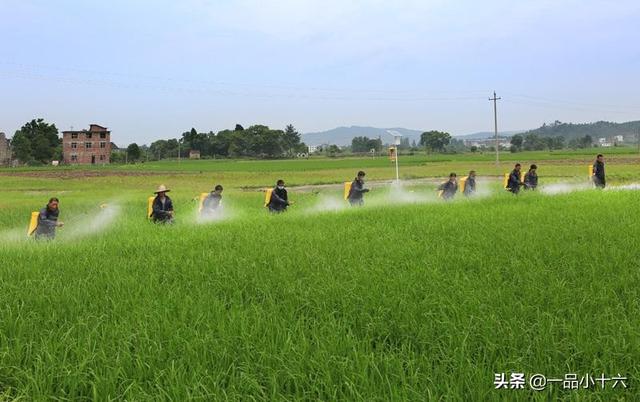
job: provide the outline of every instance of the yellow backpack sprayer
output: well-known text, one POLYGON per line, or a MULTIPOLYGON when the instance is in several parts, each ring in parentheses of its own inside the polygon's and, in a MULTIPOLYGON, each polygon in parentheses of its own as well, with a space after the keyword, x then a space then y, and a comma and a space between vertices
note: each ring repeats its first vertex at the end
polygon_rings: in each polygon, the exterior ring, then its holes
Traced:
POLYGON ((344 200, 347 200, 352 187, 352 182, 344 182, 344 196, 343 194, 344 200))
POLYGON ((265 194, 264 207, 268 207, 271 197, 273 190, 273 188, 270 188, 265 190, 265 194))
POLYGON ((464 193, 466 188, 466 184, 467 182, 468 176, 464 176, 466 177, 462 177, 459 181, 459 186, 461 193, 464 193))
POLYGON ((154 196, 148 198, 147 219, 148 218, 150 220, 153 212, 153 202, 155 198, 154 196))
POLYGON ((38 224, 39 211, 32 211, 31 214, 30 221, 28 227, 27 236, 32 236, 35 232, 37 228, 38 224))

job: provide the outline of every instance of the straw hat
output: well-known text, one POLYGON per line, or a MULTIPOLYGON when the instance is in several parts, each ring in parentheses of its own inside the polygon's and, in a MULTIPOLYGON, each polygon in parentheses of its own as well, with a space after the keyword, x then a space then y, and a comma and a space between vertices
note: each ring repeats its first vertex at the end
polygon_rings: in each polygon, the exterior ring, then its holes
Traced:
POLYGON ((157 194, 161 192, 167 192, 171 191, 170 189, 166 188, 166 186, 162 184, 158 188, 154 193, 155 194, 157 194))

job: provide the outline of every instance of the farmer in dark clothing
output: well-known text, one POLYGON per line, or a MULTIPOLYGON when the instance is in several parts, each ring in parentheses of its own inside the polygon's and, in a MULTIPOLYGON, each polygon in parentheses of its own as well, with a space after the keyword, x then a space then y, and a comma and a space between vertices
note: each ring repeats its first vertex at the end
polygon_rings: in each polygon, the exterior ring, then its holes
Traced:
POLYGON ((288 200, 288 194, 285 185, 284 181, 280 179, 277 181, 276 186, 272 191, 270 199, 268 205, 269 211, 273 213, 280 213, 285 211, 290 204, 288 200))
POLYGON ((537 165, 533 164, 530 167, 529 171, 525 174, 524 179, 524 189, 527 190, 534 190, 536 189, 538 184, 537 165))
POLYGON ((596 160, 593 165, 593 182, 597 188, 605 188, 606 183, 605 176, 605 168, 604 159, 602 154, 598 154, 596 160))
POLYGON ((365 171, 359 171, 356 178, 353 181, 347 198, 351 206, 360 206, 364 205, 364 199, 363 201, 364 193, 371 191, 364 187, 364 183, 365 171))
POLYGON ((223 187, 220 185, 216 185, 213 191, 204 199, 203 204, 202 214, 208 216, 213 215, 217 211, 221 204, 222 195, 223 187))
POLYGON ((457 177, 456 173, 451 173, 447 182, 441 184, 438 188, 439 191, 441 191, 440 195, 442 199, 448 200, 453 199, 458 189, 457 181, 457 177))
POLYGON ((50 199, 46 207, 40 210, 35 236, 36 239, 54 239, 56 232, 56 228, 64 226, 62 221, 58 221, 59 211, 58 207, 59 201, 56 197, 50 199))
POLYGON ((467 197, 472 196, 475 194, 476 190, 476 183, 475 179, 476 177, 476 173, 473 169, 472 171, 470 171, 465 183, 464 190, 463 194, 467 197))
POLYGON ((513 193, 514 195, 519 193, 522 183, 520 179, 521 164, 517 163, 515 166, 514 170, 510 173, 507 184, 507 190, 513 193))
POLYGON ((158 189, 153 193, 157 195, 156 196, 153 202, 152 207, 153 212, 151 216, 154 223, 173 223, 174 215, 174 211, 172 201, 166 194, 169 190, 164 185, 160 185, 158 189))

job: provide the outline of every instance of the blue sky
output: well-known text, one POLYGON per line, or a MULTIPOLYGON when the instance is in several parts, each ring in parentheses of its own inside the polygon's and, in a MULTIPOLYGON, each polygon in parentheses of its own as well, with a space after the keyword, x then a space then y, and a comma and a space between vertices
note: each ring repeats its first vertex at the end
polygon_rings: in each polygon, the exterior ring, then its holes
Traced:
POLYGON ((640 1, 474 1, 222 0, 140 1, 0 0, 0 129, 10 136, 25 122, 37 116, 55 123, 60 129, 85 128, 92 122, 110 127, 116 144, 149 143, 155 139, 176 137, 193 126, 203 132, 259 123, 280 128, 291 122, 302 132, 318 131, 344 125, 363 125, 444 130, 456 134, 493 130, 492 104, 487 100, 494 88, 499 95, 499 129, 506 130, 533 128, 554 120, 581 122, 602 120, 621 121, 640 120, 640 1))

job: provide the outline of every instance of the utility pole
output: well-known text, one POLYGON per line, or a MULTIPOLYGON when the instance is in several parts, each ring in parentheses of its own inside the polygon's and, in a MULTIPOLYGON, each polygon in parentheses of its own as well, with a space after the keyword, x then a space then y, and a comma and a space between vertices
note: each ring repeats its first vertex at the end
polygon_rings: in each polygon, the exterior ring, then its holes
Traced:
POLYGON ((181 141, 182 140, 178 139, 178 163, 180 163, 181 157, 181 148, 180 150, 181 141))
POLYGON ((497 117, 497 105, 496 101, 501 99, 502 98, 496 96, 496 92, 494 90, 493 94, 493 98, 489 98, 490 101, 493 101, 494 109, 494 125, 495 137, 496 159, 496 166, 500 165, 499 164, 499 145, 498 138, 497 117))

